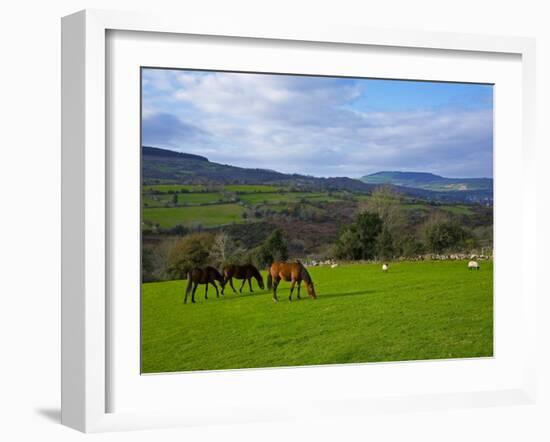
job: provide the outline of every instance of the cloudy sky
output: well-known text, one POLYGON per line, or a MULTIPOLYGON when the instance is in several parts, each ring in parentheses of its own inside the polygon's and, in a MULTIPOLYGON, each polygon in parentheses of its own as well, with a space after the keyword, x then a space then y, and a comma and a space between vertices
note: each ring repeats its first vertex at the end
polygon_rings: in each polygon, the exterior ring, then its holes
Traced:
POLYGON ((343 78, 152 69, 142 69, 142 141, 145 145, 204 155, 212 161, 245 167, 255 167, 318 176, 342 176, 357 177, 374 172, 391 170, 431 172, 449 177, 492 177, 493 113, 493 86, 482 85, 343 78))

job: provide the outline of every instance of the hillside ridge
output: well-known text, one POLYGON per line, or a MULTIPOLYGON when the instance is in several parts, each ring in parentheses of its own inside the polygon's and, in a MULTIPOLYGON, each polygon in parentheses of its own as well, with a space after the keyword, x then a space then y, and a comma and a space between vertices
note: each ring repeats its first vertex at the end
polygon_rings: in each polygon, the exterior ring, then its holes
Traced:
POLYGON ((492 203, 492 179, 490 185, 484 185, 458 192, 453 188, 456 184, 446 182, 442 183, 420 185, 406 180, 396 181, 379 180, 374 182, 365 181, 365 177, 358 179, 346 177, 319 177, 297 174, 289 174, 267 169, 253 168, 247 168, 213 162, 203 156, 143 145, 142 150, 142 179, 145 184, 166 183, 215 185, 242 184, 269 184, 291 186, 300 189, 346 191, 364 193, 370 193, 377 187, 383 184, 391 185, 396 191, 410 197, 442 202, 473 203, 492 203), (446 188, 440 186, 451 186, 446 188))

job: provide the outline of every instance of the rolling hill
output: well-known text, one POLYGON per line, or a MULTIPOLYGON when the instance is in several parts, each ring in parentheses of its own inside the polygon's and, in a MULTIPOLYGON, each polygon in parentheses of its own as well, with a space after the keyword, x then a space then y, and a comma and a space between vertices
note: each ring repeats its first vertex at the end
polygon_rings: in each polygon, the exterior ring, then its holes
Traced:
POLYGON ((492 191, 493 185, 493 180, 489 178, 447 178, 430 173, 416 172, 393 172, 383 171, 361 177, 361 181, 370 184, 390 184, 400 186, 409 187, 427 190, 444 192, 453 191, 492 191))
POLYGON ((413 173, 397 179, 395 174, 403 174, 399 172, 383 172, 365 177, 360 180, 347 177, 335 177, 323 178, 297 174, 287 174, 271 170, 256 168, 245 168, 209 161, 206 157, 147 146, 142 146, 142 176, 143 184, 172 184, 221 185, 251 184, 260 185, 266 184, 292 187, 298 189, 332 191, 346 191, 360 193, 369 193, 381 184, 391 185, 399 192, 407 196, 431 201, 457 203, 492 203, 492 180, 482 179, 468 179, 467 188, 460 191, 455 187, 459 185, 450 182, 456 179, 449 179, 430 174, 419 174, 413 173))

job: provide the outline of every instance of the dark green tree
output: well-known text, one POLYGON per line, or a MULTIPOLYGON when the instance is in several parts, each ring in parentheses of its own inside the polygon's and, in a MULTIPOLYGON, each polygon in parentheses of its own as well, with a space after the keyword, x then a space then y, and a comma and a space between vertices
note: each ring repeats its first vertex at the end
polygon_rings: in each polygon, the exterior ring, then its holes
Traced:
POLYGON ((381 231, 383 223, 378 214, 369 212, 362 212, 356 216, 355 223, 359 240, 362 250, 362 259, 373 259, 376 254, 376 246, 377 238, 381 231))
POLYGON ((395 254, 394 244, 392 235, 389 230, 385 225, 381 231, 377 238, 377 255, 380 260, 388 260, 392 258, 395 254))
POLYGON ((189 271, 195 267, 201 267, 210 264, 211 258, 210 254, 214 244, 214 235, 207 233, 193 233, 178 240, 171 249, 168 255, 168 271, 173 278, 184 278, 189 271))
POLYGON ((283 233, 281 229, 275 229, 263 243, 259 248, 256 254, 255 260, 258 266, 262 267, 266 267, 277 261, 286 261, 288 258, 288 248, 283 233))
POLYGON ((377 238, 382 230, 382 219, 375 213, 365 211, 358 214, 355 218, 352 224, 344 227, 336 243, 335 254, 337 258, 354 260, 365 259, 373 259, 377 253, 377 238))
POLYGON ((350 260, 359 260, 362 256, 362 249, 357 232, 356 226, 352 224, 343 228, 335 245, 335 249, 334 253, 336 258, 350 260))
POLYGON ((457 223, 452 221, 442 221, 430 223, 426 226, 425 231, 426 246, 431 252, 440 253, 452 249, 459 249, 463 245, 465 240, 468 236, 466 231, 457 223))

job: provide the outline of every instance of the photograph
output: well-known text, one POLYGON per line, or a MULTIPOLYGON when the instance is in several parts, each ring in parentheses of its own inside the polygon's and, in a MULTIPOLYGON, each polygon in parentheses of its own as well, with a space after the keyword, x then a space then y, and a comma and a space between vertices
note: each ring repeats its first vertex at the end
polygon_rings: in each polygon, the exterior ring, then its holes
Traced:
POLYGON ((141 374, 156 374, 180 372, 493 357, 493 117, 494 111, 493 84, 277 73, 141 67, 141 146, 141 221, 141 374))

